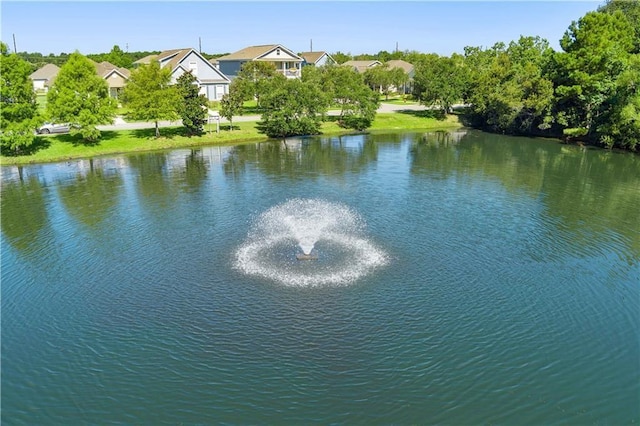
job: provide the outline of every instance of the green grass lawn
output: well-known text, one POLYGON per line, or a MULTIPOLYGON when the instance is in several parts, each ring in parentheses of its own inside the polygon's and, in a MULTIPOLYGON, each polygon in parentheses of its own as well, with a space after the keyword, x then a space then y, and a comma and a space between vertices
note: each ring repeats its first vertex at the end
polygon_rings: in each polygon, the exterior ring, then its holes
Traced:
POLYGON ((38 111, 41 115, 45 111, 47 102, 47 97, 46 93, 42 92, 40 92, 36 94, 36 103, 38 107, 38 111))
MULTIPOLYGON (((207 126, 207 132, 201 136, 186 137, 182 127, 160 128, 160 138, 154 138, 154 129, 129 130, 125 131, 103 131, 101 139, 94 143, 84 143, 81 138, 68 135, 37 136, 33 154, 20 156, 0 156, 0 165, 8 165, 52 162, 83 158, 89 158, 97 156, 178 148, 264 141, 269 139, 257 131, 255 122, 239 122, 233 124, 233 130, 229 130, 229 124, 220 124, 220 134, 216 133, 214 125, 207 126)), ((431 113, 423 110, 409 113, 397 113, 377 114, 375 121, 369 131, 422 130, 454 128, 461 126, 457 116, 449 116, 444 119, 439 119, 427 116, 431 113)), ((321 133, 327 135, 354 133, 354 131, 340 128, 334 120, 322 123, 321 133)))

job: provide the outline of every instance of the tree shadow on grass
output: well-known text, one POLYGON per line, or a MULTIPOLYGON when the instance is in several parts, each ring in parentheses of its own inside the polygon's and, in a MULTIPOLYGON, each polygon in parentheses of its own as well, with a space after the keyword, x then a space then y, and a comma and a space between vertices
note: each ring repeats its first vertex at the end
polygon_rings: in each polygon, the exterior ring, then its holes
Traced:
POLYGON ((51 145, 51 141, 48 137, 40 136, 36 136, 33 141, 32 146, 22 148, 18 151, 16 151, 4 148, 0 149, 0 155, 8 157, 21 156, 25 156, 32 155, 41 150, 48 149, 51 145))
MULTIPOLYGON (((159 138, 171 139, 177 136, 183 136, 188 137, 184 127, 163 127, 159 129, 159 138)), ((146 128, 144 129, 137 129, 132 131, 133 136, 137 138, 144 139, 156 139, 156 133, 155 128, 146 128)))
POLYGON ((400 110, 396 111, 397 113, 409 115, 420 118, 428 118, 435 119, 439 121, 445 121, 446 117, 445 111, 441 109, 433 110, 413 110, 407 109, 405 110, 400 110))

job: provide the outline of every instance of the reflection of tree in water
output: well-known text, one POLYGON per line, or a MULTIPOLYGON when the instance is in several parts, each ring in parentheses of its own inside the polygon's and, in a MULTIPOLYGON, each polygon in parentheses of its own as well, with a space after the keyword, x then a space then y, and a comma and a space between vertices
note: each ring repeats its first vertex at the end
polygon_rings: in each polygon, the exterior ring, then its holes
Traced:
POLYGON ((106 216, 115 210, 123 183, 120 175, 117 171, 105 172, 100 161, 89 160, 89 169, 85 171, 79 171, 74 181, 65 180, 60 182, 58 187, 61 201, 70 214, 86 226, 93 228, 100 224, 106 216))
POLYGON ((353 136, 345 136, 330 138, 317 137, 305 138, 289 138, 286 142, 278 141, 248 145, 237 146, 229 157, 225 160, 224 170, 227 175, 236 177, 243 173, 249 164, 270 176, 285 177, 293 180, 297 180, 319 175, 335 177, 350 173, 360 172, 372 162, 376 161, 378 156, 378 145, 369 138, 361 135, 357 137, 353 136))
POLYGON ((527 139, 475 132, 471 132, 455 144, 439 135, 430 135, 413 144, 410 154, 412 173, 442 180, 460 173, 498 179, 504 188, 512 192, 526 192, 533 198, 541 197, 550 215, 561 218, 563 222, 575 235, 574 241, 587 247, 594 243, 593 232, 598 233, 609 227, 625 237, 629 246, 636 257, 640 256, 640 234, 638 227, 640 220, 640 159, 637 155, 599 150, 587 150, 550 141, 527 139))
POLYGON ((185 158, 185 164, 184 168, 171 169, 176 173, 183 184, 182 186, 186 192, 195 192, 200 189, 200 188, 207 177, 208 171, 207 162, 203 155, 202 150, 194 149, 185 158))
POLYGON ((44 242, 40 234, 48 224, 47 209, 44 188, 37 176, 30 176, 25 180, 3 182, 0 197, 0 205, 1 209, 0 220, 2 231, 7 241, 17 250, 26 255, 31 253, 35 253, 41 250, 41 246, 44 242))
POLYGON ((175 201, 177 194, 175 187, 171 184, 171 180, 168 175, 167 155, 164 153, 150 153, 144 154, 128 156, 128 161, 131 168, 136 171, 136 187, 142 197, 159 204, 164 207, 168 207, 175 201))

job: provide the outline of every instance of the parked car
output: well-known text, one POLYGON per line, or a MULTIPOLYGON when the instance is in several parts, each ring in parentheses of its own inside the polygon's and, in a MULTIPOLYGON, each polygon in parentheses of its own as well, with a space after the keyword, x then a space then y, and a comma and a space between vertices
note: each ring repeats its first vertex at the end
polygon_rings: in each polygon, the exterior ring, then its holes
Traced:
POLYGON ((60 124, 46 122, 36 130, 38 134, 63 133, 68 133, 70 129, 70 125, 68 123, 60 124))

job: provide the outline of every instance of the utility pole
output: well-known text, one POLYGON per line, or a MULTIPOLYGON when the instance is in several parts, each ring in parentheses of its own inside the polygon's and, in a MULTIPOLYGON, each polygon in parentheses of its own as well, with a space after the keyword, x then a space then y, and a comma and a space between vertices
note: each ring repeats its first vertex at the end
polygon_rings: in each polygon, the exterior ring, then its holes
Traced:
POLYGON ((17 49, 16 44, 15 33, 13 33, 13 37, 14 53, 18 54, 17 53, 17 49))
POLYGON ((199 53, 202 54, 201 41, 201 37, 199 37, 199 53))
POLYGON ((310 52, 313 52, 313 42, 311 38, 310 41, 310 52))
POLYGON ((396 47, 395 51, 397 54, 398 50, 398 42, 396 42, 396 47))

